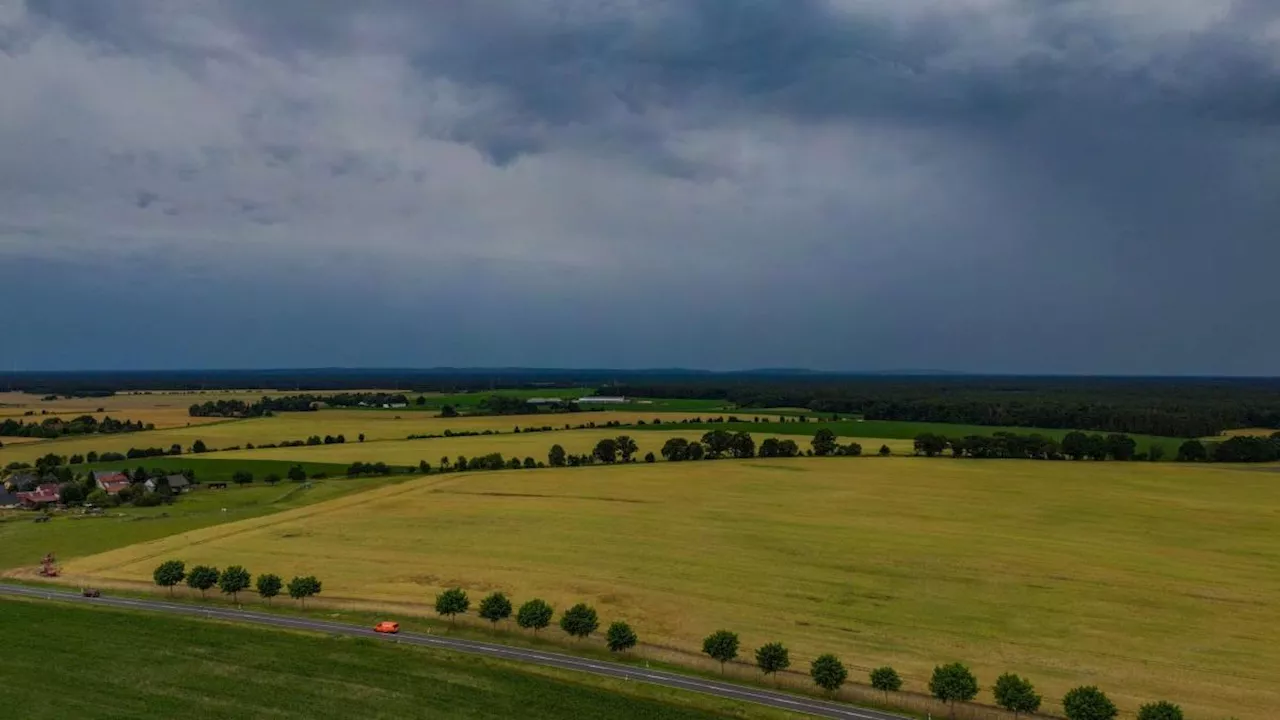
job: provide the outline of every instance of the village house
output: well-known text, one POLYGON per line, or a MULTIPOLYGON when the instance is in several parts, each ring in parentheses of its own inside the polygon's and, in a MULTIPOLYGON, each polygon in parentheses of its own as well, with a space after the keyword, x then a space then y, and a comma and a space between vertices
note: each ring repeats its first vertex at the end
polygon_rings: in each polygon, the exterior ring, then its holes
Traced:
POLYGON ((125 473, 118 471, 94 471, 93 476, 95 484, 98 488, 103 490, 106 494, 114 496, 124 489, 129 487, 131 483, 129 477, 125 473))
POLYGON ((16 493, 16 496, 23 507, 29 509, 36 509, 57 504, 61 501, 59 485, 51 483, 39 485, 35 490, 16 493))
POLYGON ((175 475, 170 475, 163 478, 150 478, 145 481, 144 485, 147 490, 151 492, 156 492, 159 487, 167 481, 167 486, 172 493, 179 493, 186 492, 191 488, 191 484, 184 475, 179 474, 175 475))

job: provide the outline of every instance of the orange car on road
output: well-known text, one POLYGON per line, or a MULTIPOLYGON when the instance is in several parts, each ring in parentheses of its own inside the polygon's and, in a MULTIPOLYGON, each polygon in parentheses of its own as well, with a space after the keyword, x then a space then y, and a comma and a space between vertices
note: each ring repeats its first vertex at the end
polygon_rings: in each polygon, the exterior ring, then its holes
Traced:
POLYGON ((389 621, 382 621, 375 626, 374 631, 380 633, 387 633, 394 634, 399 632, 399 625, 397 622, 389 621))

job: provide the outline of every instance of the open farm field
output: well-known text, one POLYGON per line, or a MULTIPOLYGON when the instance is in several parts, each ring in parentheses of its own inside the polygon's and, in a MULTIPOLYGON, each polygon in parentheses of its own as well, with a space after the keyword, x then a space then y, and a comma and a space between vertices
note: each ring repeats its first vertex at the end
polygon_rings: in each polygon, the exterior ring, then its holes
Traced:
POLYGON ((423 407, 411 402, 410 408, 437 411, 447 405, 452 406, 462 412, 477 410, 487 398, 496 395, 526 399, 531 398, 552 398, 575 399, 594 394, 594 389, 587 387, 569 388, 506 389, 502 390, 460 393, 419 393, 407 392, 403 393, 413 401, 419 396, 426 398, 423 407))
POLYGON ((62 561, 216 525, 298 508, 403 481, 404 475, 398 477, 316 480, 308 486, 285 482, 272 488, 263 484, 260 477, 254 485, 215 491, 200 489, 184 494, 173 505, 148 508, 123 507, 110 509, 107 515, 99 517, 59 516, 46 523, 33 523, 29 512, 0 512, 0 570, 32 569, 44 554, 52 552, 62 561))
MULTIPOLYGON (((351 718, 510 718, 514 717, 688 720, 743 716, 744 706, 689 693, 360 638, 341 638, 54 603, 0 600, 0 635, 4 637, 6 668, 13 678, 36 678, 58 667, 59 682, 55 693, 43 682, 7 682, 0 686, 0 699, 9 717, 33 720, 106 717, 166 720, 183 716, 233 720, 264 717, 304 720, 351 718)), ((787 715, 752 709, 751 716, 781 718, 787 715)))
POLYGON ((0 447, 0 466, 16 461, 30 462, 50 452, 67 456, 95 451, 125 452, 130 448, 167 447, 176 443, 187 449, 199 438, 212 449, 303 440, 313 435, 343 435, 349 445, 357 443, 359 435, 364 434, 367 442, 386 440, 405 440, 411 435, 443 435, 445 431, 513 433, 515 427, 562 427, 591 423, 602 426, 611 421, 627 424, 661 418, 665 424, 694 415, 675 413, 609 411, 519 416, 491 416, 438 418, 422 413, 392 414, 388 411, 324 410, 319 412, 282 413, 272 417, 221 421, 206 425, 124 434, 78 436, 13 447, 0 447))
MULTIPOLYGON (((830 429, 842 438, 890 438, 912 440, 920 434, 930 433, 953 437, 974 435, 987 436, 1003 431, 1026 435, 1034 433, 1060 440, 1072 430, 1062 429, 1032 428, 895 421, 854 420, 794 422, 778 422, 776 417, 769 418, 764 413, 746 409, 721 414, 726 416, 731 414, 748 421, 735 423, 703 423, 680 426, 701 432, 714 429, 723 429, 731 432, 744 431, 764 435, 805 435, 810 437, 820 429, 830 429), (753 421, 758 416, 761 422, 753 421)), ((1137 444, 1139 452, 1146 452, 1153 444, 1164 448, 1167 458, 1174 458, 1183 439, 1145 435, 1130 435, 1137 444)), ((652 426, 636 427, 635 430, 648 430, 652 426)))
POLYGON ((989 687, 999 672, 1018 671, 1038 683, 1052 713, 1068 687, 1098 683, 1129 712, 1152 699, 1175 699, 1194 717, 1265 720, 1280 703, 1280 550, 1280 485, 1271 474, 1163 464, 947 461, 910 458, 801 458, 433 476, 313 506, 116 550, 68 563, 70 576, 144 585, 158 560, 171 557, 220 565, 242 563, 255 572, 321 572, 329 602, 372 603, 425 614, 439 589, 460 584, 475 596, 499 588, 522 600, 541 595, 560 608, 585 599, 607 616, 630 619, 645 642, 696 653, 705 633, 724 626, 741 633, 745 649, 776 639, 787 643, 799 668, 819 652, 836 652, 852 665, 855 677, 884 662, 899 667, 910 689, 923 690, 934 664, 960 659, 974 666, 989 701, 989 687))

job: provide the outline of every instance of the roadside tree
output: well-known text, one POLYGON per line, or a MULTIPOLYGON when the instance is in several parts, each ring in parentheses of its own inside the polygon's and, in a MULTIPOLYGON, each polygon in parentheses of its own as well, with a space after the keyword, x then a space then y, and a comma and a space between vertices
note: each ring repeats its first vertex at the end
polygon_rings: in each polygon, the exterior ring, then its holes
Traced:
POLYGON ((935 667, 933 674, 929 683, 929 690, 934 697, 950 706, 950 717, 955 718, 955 703, 960 702, 967 702, 976 697, 979 688, 977 680, 967 666, 957 662, 947 665, 935 667))
POLYGON ((470 604, 469 599, 465 591, 460 588, 452 588, 438 594, 435 600, 435 609, 438 614, 449 617, 451 624, 455 619, 456 615, 466 613, 470 604))
POLYGON ((256 588, 259 596, 263 598, 270 604, 273 597, 278 596, 283 586, 282 580, 278 575, 270 574, 263 574, 258 576, 256 583, 256 588))
POLYGON ((811 665, 810 673, 815 684, 829 693, 833 693, 841 687, 847 678, 848 674, 846 669, 839 659, 833 654, 824 654, 815 659, 811 665))
POLYGON ((517 625, 524 629, 531 629, 536 633, 549 625, 553 615, 553 608, 547 603, 540 599, 533 599, 523 604, 518 611, 516 619, 517 625))
POLYGON ((786 669, 790 666, 789 651, 781 642, 773 642, 759 647, 755 653, 756 663, 764 675, 774 675, 776 681, 777 673, 786 669))
POLYGON ((886 704, 888 701, 888 694, 891 692, 898 692, 902 686, 902 679, 893 667, 886 666, 882 666, 871 671, 869 677, 871 686, 875 689, 884 692, 886 704))
POLYGON ((233 601, 238 602, 238 592, 248 589, 251 585, 251 574, 243 567, 236 564, 227 568, 219 576, 218 584, 222 593, 233 595, 233 601))
POLYGON ((1062 703, 1064 713, 1069 720, 1114 720, 1118 713, 1117 707, 1104 693, 1095 686, 1083 686, 1072 689, 1064 695, 1062 703))
POLYGON ((1178 705, 1165 701, 1162 701, 1154 703, 1141 705, 1138 713, 1137 720, 1184 720, 1184 716, 1181 709, 1178 705))
POLYGON ((726 630, 717 630, 705 638, 703 642, 703 653, 720 663, 722 674, 726 663, 736 658, 738 654, 739 638, 737 634, 726 630))
POLYGON ((609 627, 606 634, 606 640, 609 650, 613 652, 624 652, 634 647, 638 641, 638 637, 634 630, 625 621, 615 621, 609 627))
POLYGON ((186 575, 185 563, 179 560, 170 560, 162 563, 153 571, 153 578, 156 585, 168 588, 168 594, 172 596, 174 586, 180 583, 185 579, 186 575))
POLYGON ((220 575, 219 571, 215 567, 199 565, 192 568, 187 575, 186 581, 189 587, 200 591, 202 598, 205 597, 206 591, 217 585, 220 575))
POLYGON ((597 613, 592 607, 583 603, 579 603, 565 612, 560 619, 560 626, 562 630, 571 636, 579 639, 589 637, 599 626, 597 613))
POLYGON ((307 598, 320 594, 322 586, 320 581, 314 576, 297 576, 290 580, 287 586, 287 590, 291 598, 299 601, 304 608, 307 598))
POLYGON ((478 613, 481 618, 488 620, 496 627, 497 623, 510 617, 513 610, 511 601, 502 592, 495 592, 482 599, 479 605, 478 613))
POLYGON ((1035 713, 1040 707, 1042 699, 1030 681, 1013 673, 1007 673, 1000 676, 993 687, 993 694, 998 706, 1014 713, 1016 718, 1023 713, 1035 713))

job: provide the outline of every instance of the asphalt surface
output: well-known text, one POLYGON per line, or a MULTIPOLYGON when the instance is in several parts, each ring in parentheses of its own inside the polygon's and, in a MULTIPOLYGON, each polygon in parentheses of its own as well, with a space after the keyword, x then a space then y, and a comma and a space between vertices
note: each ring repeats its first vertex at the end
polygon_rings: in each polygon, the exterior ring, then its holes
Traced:
POLYGON ((266 625, 278 628, 377 638, 390 642, 422 646, 533 664, 680 689, 818 717, 854 720, 905 720, 901 716, 777 692, 643 668, 588 659, 557 653, 511 647, 498 644, 404 632, 394 635, 376 633, 372 629, 348 624, 226 608, 213 608, 177 603, 118 597, 84 598, 78 593, 24 586, 0 584, 0 594, 69 602, 266 625))

